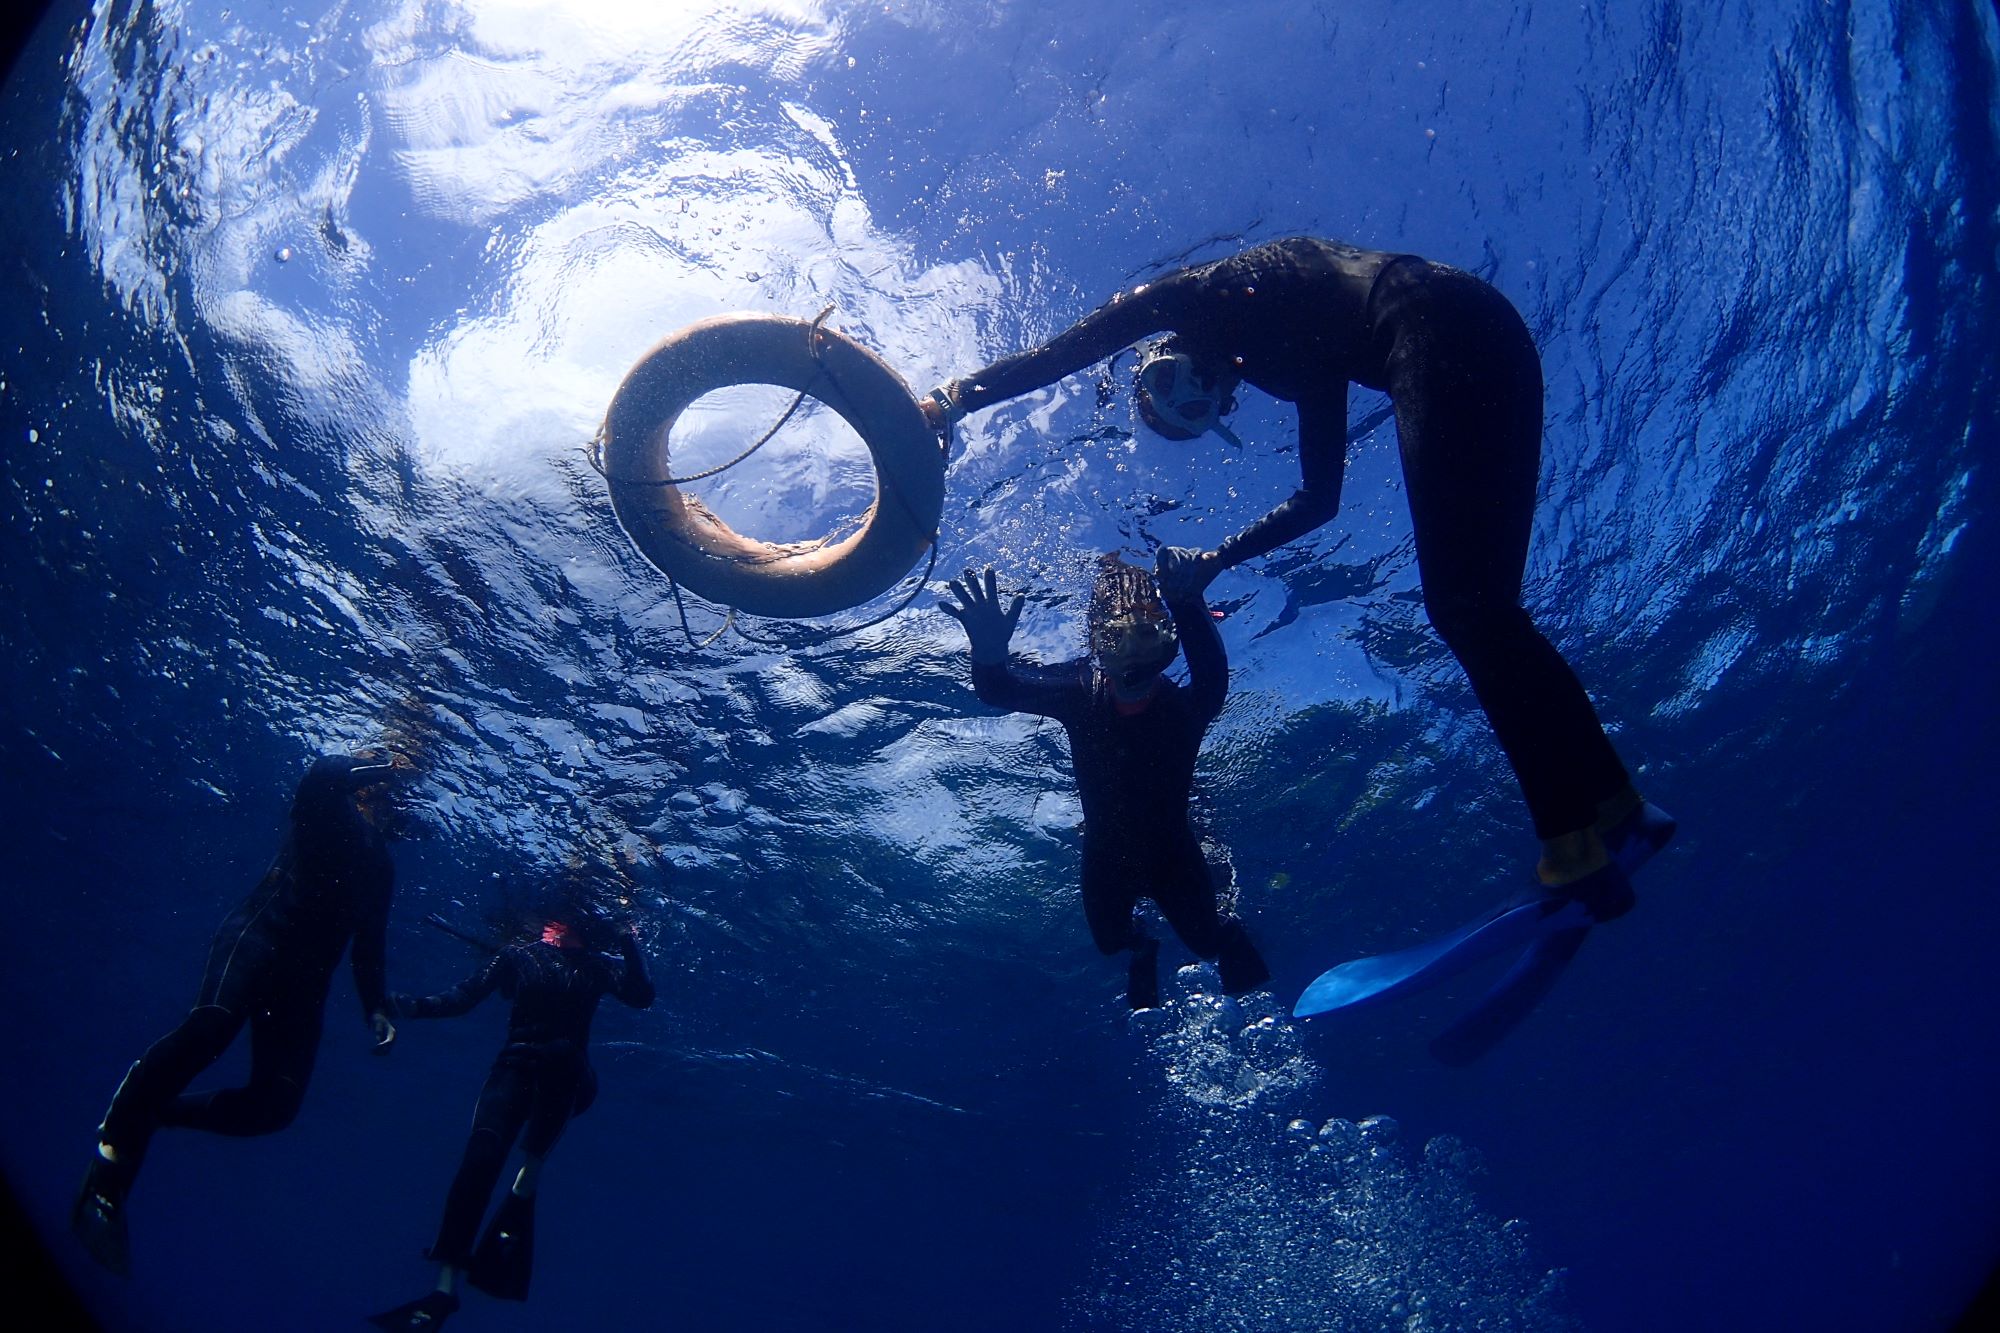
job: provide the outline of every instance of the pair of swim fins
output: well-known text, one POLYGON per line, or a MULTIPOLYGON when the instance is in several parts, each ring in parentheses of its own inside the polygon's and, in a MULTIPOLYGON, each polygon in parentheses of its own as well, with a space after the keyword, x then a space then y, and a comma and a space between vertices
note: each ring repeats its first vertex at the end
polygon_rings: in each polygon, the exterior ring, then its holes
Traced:
POLYGON ((1309 985, 1293 1009, 1294 1016, 1304 1018, 1387 1000, 1430 987, 1497 955, 1519 949, 1517 960, 1476 1005, 1430 1044, 1433 1055, 1446 1064, 1467 1065, 1491 1050, 1539 1004, 1582 945, 1593 925, 1622 914, 1634 903, 1629 877, 1673 838, 1677 821, 1654 805, 1644 804, 1603 836, 1611 863, 1559 894, 1540 888, 1510 899, 1446 936, 1397 952, 1354 960, 1325 972, 1309 985))

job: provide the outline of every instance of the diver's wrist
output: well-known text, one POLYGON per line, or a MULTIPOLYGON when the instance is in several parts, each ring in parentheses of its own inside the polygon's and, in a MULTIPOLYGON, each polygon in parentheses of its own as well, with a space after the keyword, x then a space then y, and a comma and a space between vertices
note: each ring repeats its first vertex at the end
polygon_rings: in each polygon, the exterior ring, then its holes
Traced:
POLYGON ((928 407, 927 414, 946 426, 955 424, 966 416, 967 412, 962 402, 962 395, 957 382, 953 381, 933 388, 923 401, 928 407))

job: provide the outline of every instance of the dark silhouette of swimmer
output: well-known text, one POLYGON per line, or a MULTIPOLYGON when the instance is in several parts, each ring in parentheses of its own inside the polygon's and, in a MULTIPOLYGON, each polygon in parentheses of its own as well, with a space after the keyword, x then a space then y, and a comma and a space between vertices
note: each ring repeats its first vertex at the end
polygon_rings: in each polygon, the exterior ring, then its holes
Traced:
POLYGON ((939 604, 967 630, 975 694, 989 706, 1055 718, 1068 735, 1083 816, 1082 897, 1093 940, 1106 955, 1132 950, 1128 998, 1134 1010, 1158 1005, 1157 941, 1142 933, 1133 916, 1139 898, 1152 899, 1184 944, 1202 958, 1218 960, 1224 991, 1237 995, 1268 981, 1268 971, 1237 917, 1218 911, 1215 885, 1187 811, 1202 737, 1226 700, 1228 671, 1225 650, 1195 580, 1186 573, 1164 578, 1164 606, 1149 572, 1108 555, 1100 561, 1087 616, 1089 656, 1041 667, 1009 660, 1008 644, 1023 606, 1019 595, 1003 612, 994 571, 965 575, 949 585, 958 602, 939 604), (1161 674, 1183 648, 1189 663, 1189 683, 1185 687, 1161 674))
POLYGON ((412 1019, 465 1015, 496 989, 512 1003, 506 1040, 479 1095, 465 1152, 449 1190, 442 1221, 428 1255, 442 1266, 435 1290, 369 1320, 378 1327, 393 1330, 433 1330, 459 1308, 458 1278, 501 1299, 526 1300, 532 1260, 534 1198, 543 1163, 570 1119, 588 1109, 597 1094, 597 1080, 588 1060, 589 1033, 600 999, 607 994, 636 1009, 648 1008, 655 998, 634 924, 618 924, 574 889, 549 911, 534 941, 509 946, 452 989, 430 997, 393 997, 397 1016, 412 1019), (524 1162, 475 1249, 479 1223, 517 1136, 522 1143, 524 1162))
POLYGON ((289 828, 276 859, 249 898, 225 921, 213 939, 196 1005, 177 1028, 154 1044, 126 1073, 98 1130, 98 1147, 73 1215, 74 1228, 96 1259, 121 1275, 130 1269, 125 1203, 156 1128, 169 1126, 242 1137, 273 1133, 291 1124, 307 1091, 322 1031, 324 1003, 335 968, 351 940, 353 977, 379 1052, 388 1052, 396 1036, 385 991, 385 933, 394 875, 383 832, 389 787, 407 761, 385 754, 334 754, 315 761, 296 790, 289 828), (251 1035, 251 1073, 246 1086, 186 1095, 186 1086, 222 1055, 247 1022, 251 1035))
POLYGON ((1386 391, 1393 403, 1425 606, 1431 623, 1463 667, 1519 782, 1542 846, 1537 876, 1553 893, 1578 898, 1599 921, 1621 915, 1633 902, 1628 875, 1673 835, 1672 818, 1641 800, 1577 677, 1519 604, 1539 473, 1544 394, 1539 356, 1525 324, 1505 297, 1475 276, 1420 258, 1300 236, 1266 243, 1221 260, 1172 272, 1119 295, 1049 342, 939 387, 923 406, 940 430, 968 413, 1060 380, 1148 336, 1134 386, 1139 417, 1157 434, 1181 442, 1220 432, 1242 383, 1297 405, 1301 486, 1286 501, 1210 551, 1169 548, 1159 559, 1162 578, 1185 575, 1203 589, 1218 572, 1295 540, 1332 519, 1338 511, 1346 449, 1348 384, 1386 391))

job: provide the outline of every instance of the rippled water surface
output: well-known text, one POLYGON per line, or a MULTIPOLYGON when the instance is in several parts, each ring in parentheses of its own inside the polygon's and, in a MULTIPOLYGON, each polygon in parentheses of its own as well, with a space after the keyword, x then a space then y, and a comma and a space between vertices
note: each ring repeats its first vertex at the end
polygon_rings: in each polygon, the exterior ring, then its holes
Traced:
MULTIPOLYGON (((20 949, 4 980, 27 1095, 7 1099, 0 1165, 85 1300, 114 1328, 346 1327, 428 1284, 421 1261, 500 1016, 422 1028, 376 1063, 338 980, 314 1090, 292 1130, 250 1143, 163 1136, 132 1206, 137 1270, 123 1284, 91 1270, 61 1224, 102 1106, 124 1065, 184 1011, 210 931, 263 869, 295 777, 314 751, 422 730, 429 742, 390 942, 397 988, 444 985, 473 961, 422 916, 472 921, 575 856, 634 861, 663 1001, 599 1022, 603 1099, 550 1160, 534 1301, 461 1314, 476 1328, 1185 1330, 1945 1328, 2000 1247, 1997 910, 1976 838, 1991 805, 1996 295, 1996 19, 1983 3, 1076 4, 1035 0, 221 4, 58 5, 6 84, 0 443, 4 766, 20 949), (1527 1028, 1470 1071, 1436 1067, 1423 1046, 1473 992, 1449 989, 1339 1023, 1292 1024, 1287 1003, 1324 966, 1450 925, 1519 882, 1535 850, 1511 779, 1458 669, 1424 622, 1387 403, 1357 389, 1343 512, 1334 524, 1216 582, 1234 691, 1203 758, 1199 816, 1234 859, 1242 911, 1274 967, 1277 991, 1227 1002, 1190 966, 1165 1009, 1131 1020, 1076 904, 1078 814, 1059 730, 972 701, 959 629, 914 582, 822 623, 762 622, 672 590, 619 529, 588 448, 622 375, 665 332, 725 311, 821 314, 920 389, 1060 330, 1124 284, 1299 231, 1430 256, 1480 273, 1521 307, 1544 352, 1549 418, 1528 598, 1682 835, 1527 1028)), ((1286 495, 1297 477, 1291 408, 1246 394, 1239 451, 1139 433, 1122 389, 1130 358, 969 420, 952 453, 935 577, 990 563, 1032 594, 1016 647, 1068 656, 1095 553, 1214 542, 1286 495)), ((809 407, 765 451, 694 491, 743 531, 797 541, 850 524, 874 493, 865 449, 836 415, 809 407)), ((790 400, 770 386, 712 394, 675 438, 687 468, 725 461, 790 400)))

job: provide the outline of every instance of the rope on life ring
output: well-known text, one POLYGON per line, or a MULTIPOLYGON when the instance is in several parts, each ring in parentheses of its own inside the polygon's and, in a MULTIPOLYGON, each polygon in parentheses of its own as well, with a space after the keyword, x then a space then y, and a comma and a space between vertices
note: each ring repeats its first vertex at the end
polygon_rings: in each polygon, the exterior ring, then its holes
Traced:
POLYGON ((626 375, 608 409, 593 460, 607 481, 617 519, 640 552, 672 581, 712 601, 756 615, 787 618, 821 616, 861 604, 889 589, 935 544, 943 503, 945 453, 905 382, 878 357, 851 339, 820 324, 780 316, 745 314, 704 319, 671 334, 643 355, 626 375), (857 530, 842 538, 776 544, 740 535, 679 486, 736 465, 776 433, 807 394, 834 410, 854 429, 869 450, 876 476, 876 496, 857 530), (704 393, 753 382, 793 389, 799 396, 777 425, 729 463, 690 477, 675 477, 670 468, 669 434, 682 412, 704 393))

